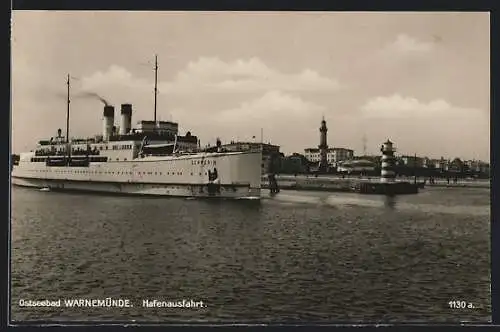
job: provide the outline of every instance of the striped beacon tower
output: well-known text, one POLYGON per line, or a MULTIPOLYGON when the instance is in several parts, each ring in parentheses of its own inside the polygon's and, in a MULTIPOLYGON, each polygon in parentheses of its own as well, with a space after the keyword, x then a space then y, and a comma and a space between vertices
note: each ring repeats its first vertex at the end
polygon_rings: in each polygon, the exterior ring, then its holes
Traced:
POLYGON ((381 183, 392 183, 395 181, 394 160, 394 152, 393 143, 388 139, 381 147, 382 156, 381 167, 381 183))

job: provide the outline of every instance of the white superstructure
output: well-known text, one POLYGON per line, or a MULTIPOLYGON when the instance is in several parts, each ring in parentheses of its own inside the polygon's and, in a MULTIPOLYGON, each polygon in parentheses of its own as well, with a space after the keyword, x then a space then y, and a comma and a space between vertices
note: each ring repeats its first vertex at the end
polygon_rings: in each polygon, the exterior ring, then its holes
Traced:
MULTIPOLYGON (((154 127, 152 131, 130 129, 132 108, 130 104, 123 104, 119 131, 114 128, 114 107, 106 105, 104 109, 103 130, 102 136, 90 139, 73 140, 68 144, 59 129, 57 136, 47 141, 40 141, 34 152, 22 153, 18 165, 14 166, 12 173, 12 184, 41 188, 117 193, 199 197, 260 198, 262 151, 258 150, 242 152, 205 152, 198 150, 199 142, 196 136, 192 136, 189 132, 184 136, 180 136, 177 132, 167 131, 158 132, 154 127)), ((178 124, 171 123, 176 130, 178 124)))

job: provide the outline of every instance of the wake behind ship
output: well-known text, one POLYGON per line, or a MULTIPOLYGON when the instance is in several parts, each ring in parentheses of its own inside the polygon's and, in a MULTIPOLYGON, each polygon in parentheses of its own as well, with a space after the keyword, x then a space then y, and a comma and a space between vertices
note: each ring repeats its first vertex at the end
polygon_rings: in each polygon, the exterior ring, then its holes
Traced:
POLYGON ((178 124, 170 121, 156 121, 156 108, 154 121, 139 121, 137 128, 132 128, 132 104, 121 104, 121 120, 118 129, 114 124, 114 107, 110 105, 103 106, 103 134, 90 138, 68 140, 69 134, 69 75, 68 77, 68 113, 66 137, 62 136, 61 128, 50 140, 40 141, 34 151, 21 153, 18 165, 13 166, 11 182, 15 185, 56 190, 75 190, 111 193, 195 197, 246 198, 260 199, 262 151, 258 150, 231 152, 224 151, 219 139, 216 146, 210 149, 200 149, 200 140, 189 132, 182 136, 178 134, 178 124))

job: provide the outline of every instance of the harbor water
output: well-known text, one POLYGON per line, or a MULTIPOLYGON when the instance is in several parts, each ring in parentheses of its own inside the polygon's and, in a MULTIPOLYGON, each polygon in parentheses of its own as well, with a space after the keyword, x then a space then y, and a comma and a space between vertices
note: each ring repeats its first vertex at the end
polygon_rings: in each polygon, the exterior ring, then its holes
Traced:
POLYGON ((11 294, 11 318, 15 321, 119 321, 235 323, 278 322, 490 322, 490 193, 488 188, 426 188, 418 194, 391 198, 343 193, 282 191, 272 198, 267 191, 260 202, 161 198, 124 197, 46 192, 14 187, 12 191, 11 294), (130 306, 65 306, 69 299, 127 299, 130 306), (203 301, 200 307, 149 307, 143 304, 153 302, 203 301), (27 301, 63 301, 59 307, 26 306, 27 301), (450 308, 450 301, 464 301, 468 306, 450 308))

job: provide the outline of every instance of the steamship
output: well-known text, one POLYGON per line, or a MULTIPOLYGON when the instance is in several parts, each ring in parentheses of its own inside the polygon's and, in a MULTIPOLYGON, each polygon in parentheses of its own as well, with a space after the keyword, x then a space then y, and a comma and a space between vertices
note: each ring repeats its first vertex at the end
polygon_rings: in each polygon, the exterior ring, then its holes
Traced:
POLYGON ((21 153, 18 164, 12 168, 12 184, 48 190, 72 190, 109 193, 193 197, 246 198, 259 199, 261 187, 261 168, 262 154, 261 149, 235 152, 224 151, 219 139, 214 147, 201 150, 198 138, 189 132, 179 136, 177 123, 169 121, 138 121, 136 127, 132 129, 132 104, 121 104, 121 120, 118 129, 114 123, 114 106, 104 105, 102 134, 90 138, 69 140, 69 74, 68 76, 68 103, 66 136, 62 136, 62 130, 58 129, 57 136, 39 142, 33 151, 21 153))

